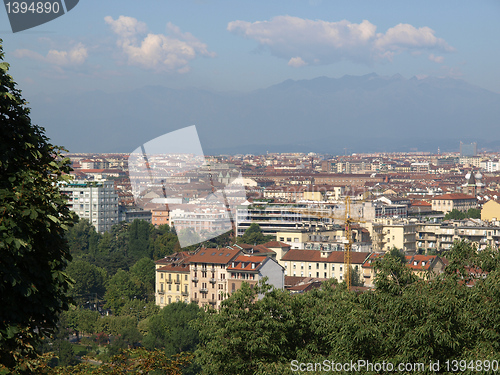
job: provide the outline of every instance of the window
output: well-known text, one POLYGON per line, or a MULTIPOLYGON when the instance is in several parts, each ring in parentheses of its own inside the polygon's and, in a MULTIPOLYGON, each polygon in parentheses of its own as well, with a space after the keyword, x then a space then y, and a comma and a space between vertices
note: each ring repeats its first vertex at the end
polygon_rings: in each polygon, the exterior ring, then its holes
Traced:
POLYGON ((171 288, 171 284, 168 284, 168 289, 170 292, 171 288))
POLYGON ((176 291, 180 291, 180 287, 178 284, 176 287, 176 291))
POLYGON ((168 300, 168 304, 171 304, 171 297, 169 297, 168 300))
POLYGON ((311 264, 309 264, 308 267, 309 270, 311 270, 311 264))
POLYGON ((316 277, 319 278, 319 272, 316 272, 316 277))
POLYGON ((161 279, 165 278, 164 277, 164 274, 162 272, 161 274, 161 279))
POLYGON ((319 269, 319 263, 316 263, 316 269, 319 269))
POLYGON ((304 263, 301 263, 301 269, 304 269, 304 263))
POLYGON ((185 281, 189 280, 188 279, 188 275, 185 275, 184 278, 185 281))
POLYGON ((163 304, 164 302, 164 298, 162 295, 160 298, 160 304, 163 304))

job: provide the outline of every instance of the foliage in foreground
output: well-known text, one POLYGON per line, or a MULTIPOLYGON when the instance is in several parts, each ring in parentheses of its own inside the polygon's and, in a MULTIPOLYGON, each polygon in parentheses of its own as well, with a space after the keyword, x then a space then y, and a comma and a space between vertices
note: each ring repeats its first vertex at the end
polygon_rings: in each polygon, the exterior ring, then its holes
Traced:
POLYGON ((497 250, 486 250, 479 253, 469 243, 457 242, 448 256, 451 261, 447 272, 428 282, 415 278, 396 255, 385 257, 376 277, 377 290, 363 293, 348 292, 343 284, 325 284, 323 288, 296 295, 273 289, 261 300, 254 302, 256 294, 266 287, 252 289, 246 286, 225 301, 221 312, 209 311, 198 318, 196 325, 200 332, 200 344, 196 353, 205 374, 269 374, 290 373, 292 359, 301 362, 321 362, 326 359, 343 363, 362 359, 370 362, 413 363, 452 360, 498 360, 500 355, 500 256, 497 250), (470 275, 466 270, 473 265, 489 273, 487 278, 474 278, 475 286, 470 288, 470 275))
MULTIPOLYGON (((150 351, 141 348, 125 350, 119 354, 112 357, 109 362, 99 365, 90 361, 85 361, 77 365, 51 368, 48 363, 54 354, 49 352, 35 360, 28 360, 20 361, 14 370, 14 374, 21 373, 27 373, 43 375, 94 375, 145 374, 178 375, 183 374, 183 370, 192 363, 193 355, 186 353, 170 356, 159 350, 150 351)), ((0 366, 0 374, 2 369, 0 366)))
MULTIPOLYGON (((64 270, 71 257, 64 236, 66 230, 74 223, 74 216, 66 205, 66 200, 56 185, 66 179, 64 175, 70 171, 70 160, 61 156, 62 149, 52 145, 44 134, 44 129, 31 123, 29 108, 8 71, 9 65, 3 61, 0 66, 0 256, 0 363, 12 368, 23 356, 34 355, 34 349, 40 337, 51 333, 55 329, 57 313, 67 309, 69 300, 66 293, 71 283, 64 270)), ((0 39, 0 62, 4 56, 0 39)))

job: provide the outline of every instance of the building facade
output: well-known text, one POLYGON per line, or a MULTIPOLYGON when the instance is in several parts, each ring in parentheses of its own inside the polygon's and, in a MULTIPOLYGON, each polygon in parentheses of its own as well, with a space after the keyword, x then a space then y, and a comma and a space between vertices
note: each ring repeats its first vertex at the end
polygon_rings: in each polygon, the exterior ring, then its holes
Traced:
POLYGON ((81 218, 87 219, 95 228, 99 232, 111 231, 111 227, 119 222, 118 195, 115 190, 113 181, 101 180, 103 181, 95 181, 75 180, 70 183, 61 185, 60 188, 62 193, 67 196, 69 208, 77 214, 81 218))

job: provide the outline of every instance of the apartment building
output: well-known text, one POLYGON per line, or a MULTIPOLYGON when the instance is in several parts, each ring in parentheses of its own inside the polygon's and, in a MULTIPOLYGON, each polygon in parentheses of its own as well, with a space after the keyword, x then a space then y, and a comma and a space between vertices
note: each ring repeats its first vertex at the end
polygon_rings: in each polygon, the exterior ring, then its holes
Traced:
MULTIPOLYGON (((286 276, 314 277, 315 278, 335 278, 341 282, 344 277, 344 251, 332 251, 330 252, 318 250, 300 250, 292 249, 285 254, 279 262, 284 267, 286 276)), ((366 252, 353 252, 351 255, 351 262, 353 269, 358 270, 370 253, 366 252)))
POLYGON ((475 197, 469 195, 458 193, 451 193, 434 197, 431 201, 433 211, 440 211, 446 214, 447 213, 455 209, 463 212, 467 211, 471 208, 477 208, 477 201, 475 197))
POLYGON ((500 205, 499 201, 492 199, 483 204, 483 206, 481 210, 481 220, 491 222, 495 222, 500 221, 500 205))
MULTIPOLYGON (((446 261, 442 257, 434 255, 420 255, 409 255, 405 256, 406 262, 406 266, 417 276, 422 279, 427 278, 427 276, 433 277, 443 272, 446 265, 446 261)), ((376 272, 375 267, 375 262, 382 259, 385 253, 372 253, 370 256, 366 258, 361 267, 363 278, 365 283, 364 286, 370 287, 374 287, 376 272)))
POLYGON ((163 307, 172 303, 181 301, 186 303, 190 302, 189 298, 190 292, 190 267, 189 269, 191 255, 186 252, 178 252, 155 262, 156 271, 155 284, 155 297, 156 305, 163 307))
POLYGON ((228 269, 234 259, 243 252, 239 249, 227 248, 203 248, 190 258, 190 274, 191 278, 190 297, 191 301, 197 303, 200 307, 209 305, 215 308, 219 308, 222 301, 227 298, 229 292, 227 282, 230 276, 228 269))
POLYGON ((390 250, 395 247, 402 250, 410 252, 416 251, 416 244, 415 240, 416 232, 416 222, 404 219, 377 219, 372 222, 367 224, 371 234, 373 249, 376 252, 385 252, 390 250))
POLYGON ((113 181, 103 180, 97 181, 75 180, 69 183, 60 184, 60 190, 68 199, 68 207, 73 211, 81 218, 87 219, 95 228, 99 232, 111 231, 111 227, 119 222, 118 203, 118 196, 115 190, 113 181))
POLYGON ((229 293, 233 293, 242 287, 243 282, 248 282, 252 288, 254 286, 265 277, 267 278, 267 283, 274 286, 275 288, 283 290, 284 288, 284 268, 275 260, 267 256, 257 256, 244 254, 238 256, 233 260, 231 262, 227 269, 229 276, 228 282, 229 286, 229 293))

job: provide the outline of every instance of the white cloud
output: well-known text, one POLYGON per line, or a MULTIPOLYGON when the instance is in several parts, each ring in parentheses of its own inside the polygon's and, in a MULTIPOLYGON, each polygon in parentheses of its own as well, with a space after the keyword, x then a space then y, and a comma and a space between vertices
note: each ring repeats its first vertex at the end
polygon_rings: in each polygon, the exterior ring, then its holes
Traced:
POLYGON ((443 63, 444 61, 444 57, 442 56, 435 56, 434 54, 430 54, 429 56, 429 60, 433 61, 437 63, 443 63))
POLYGON ((288 65, 294 67, 301 67, 307 65, 308 65, 302 58, 298 57, 294 57, 289 60, 288 65))
POLYGON ((46 62, 60 67, 80 65, 84 63, 88 56, 88 49, 81 43, 79 43, 67 51, 53 49, 48 51, 50 52, 45 56, 36 52, 26 49, 19 49, 14 51, 14 56, 20 58, 27 58, 35 60, 40 61, 46 62))
POLYGON ((321 20, 312 20, 289 16, 277 16, 268 21, 247 22, 239 20, 228 23, 227 30, 242 37, 255 40, 262 46, 268 48, 273 55, 282 58, 289 60, 288 64, 330 64, 338 61, 345 60, 366 63, 382 60, 392 60, 395 55, 407 51, 411 53, 426 50, 432 50, 442 52, 451 52, 455 50, 442 39, 435 37, 433 30, 427 27, 417 28, 408 24, 400 24, 388 29, 386 33, 377 33, 375 25, 366 20, 358 24, 344 20, 336 22, 329 22, 321 20))
POLYGON ((189 62, 199 56, 215 57, 215 53, 208 51, 207 46, 191 34, 187 32, 183 34, 178 27, 170 23, 167 24, 167 35, 159 34, 147 33, 147 28, 145 24, 132 17, 121 16, 116 20, 107 15, 105 22, 110 25, 112 30, 118 37, 117 44, 125 54, 130 65, 141 66, 145 68, 163 71, 176 71, 181 74, 190 70, 189 62))

